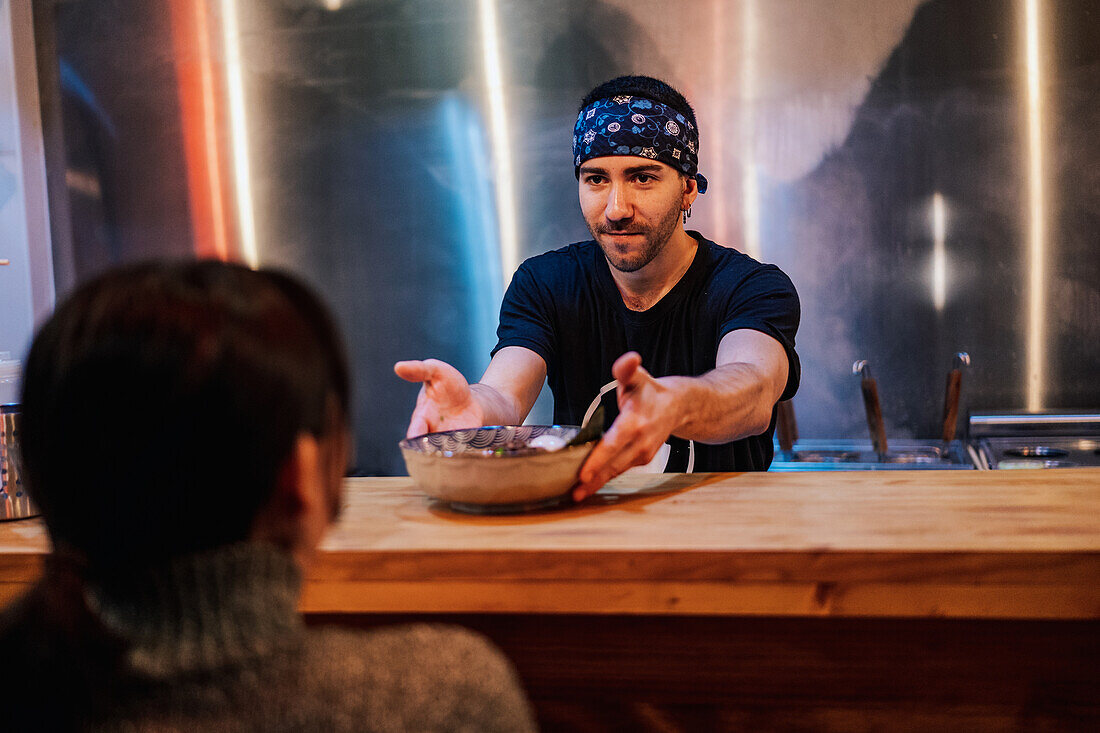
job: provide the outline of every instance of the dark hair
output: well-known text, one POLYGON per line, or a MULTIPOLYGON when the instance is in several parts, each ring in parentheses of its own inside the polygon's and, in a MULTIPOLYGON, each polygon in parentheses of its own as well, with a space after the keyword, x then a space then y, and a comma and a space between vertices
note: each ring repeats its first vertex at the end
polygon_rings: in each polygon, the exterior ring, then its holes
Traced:
POLYGON ((204 550, 246 538, 260 509, 272 496, 277 477, 301 431, 322 437, 346 426, 350 396, 347 363, 339 333, 326 308, 303 284, 286 274, 212 261, 141 264, 114 270, 82 285, 62 304, 34 338, 23 381, 22 444, 28 491, 41 509, 53 541, 77 548, 91 561, 128 562, 204 550))
POLYGON ((647 76, 628 75, 615 78, 601 84, 590 91, 582 100, 578 109, 578 113, 596 101, 619 95, 641 96, 673 108, 689 119, 693 126, 698 127, 693 108, 682 94, 666 82, 647 76))

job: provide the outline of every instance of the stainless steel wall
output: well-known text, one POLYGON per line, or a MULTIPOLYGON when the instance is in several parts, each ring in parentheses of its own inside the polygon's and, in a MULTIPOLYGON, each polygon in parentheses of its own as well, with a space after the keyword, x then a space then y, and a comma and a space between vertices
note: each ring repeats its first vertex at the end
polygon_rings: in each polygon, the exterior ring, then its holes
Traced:
MULTIPOLYGON (((1089 0, 762 0, 510 2, 506 0, 179 0, 159 4, 136 0, 41 1, 35 7, 60 290, 114 262, 154 254, 217 251, 298 271, 321 289, 341 318, 356 366, 360 472, 403 473, 396 448, 417 390, 391 376, 393 360, 429 356, 447 359, 475 379, 488 361, 502 286, 518 260, 587 237, 578 209, 569 147, 577 100, 594 84, 621 73, 644 73, 669 80, 694 102, 701 124, 701 168, 713 187, 695 206, 691 224, 709 237, 780 265, 792 276, 803 300, 803 386, 794 401, 803 437, 851 437, 865 434, 857 384, 848 372, 854 358, 872 361, 891 437, 935 435, 945 375, 955 351, 968 350, 974 366, 964 378, 963 409, 1100 406, 1100 116, 1100 17, 1089 0)), ((544 400, 532 419, 550 416, 544 400)))

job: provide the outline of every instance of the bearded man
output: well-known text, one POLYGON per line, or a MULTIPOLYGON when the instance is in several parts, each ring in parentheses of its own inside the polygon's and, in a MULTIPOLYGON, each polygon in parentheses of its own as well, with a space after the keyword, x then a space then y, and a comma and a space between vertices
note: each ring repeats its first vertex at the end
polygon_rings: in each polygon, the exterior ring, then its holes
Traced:
POLYGON ((572 498, 580 502, 613 477, 637 465, 652 471, 693 472, 766 470, 771 464, 776 402, 794 396, 801 372, 794 346, 800 304, 793 284, 781 270, 684 229, 692 205, 708 184, 698 170, 699 134, 694 112, 684 96, 661 80, 626 75, 597 86, 581 102, 572 142, 581 210, 593 238, 527 259, 517 270, 504 297, 492 360, 479 383, 470 385, 454 367, 437 360, 398 362, 394 369, 400 377, 423 384, 406 434, 523 422, 547 378, 554 397, 554 422, 582 425, 603 402, 612 424, 582 467, 572 498))

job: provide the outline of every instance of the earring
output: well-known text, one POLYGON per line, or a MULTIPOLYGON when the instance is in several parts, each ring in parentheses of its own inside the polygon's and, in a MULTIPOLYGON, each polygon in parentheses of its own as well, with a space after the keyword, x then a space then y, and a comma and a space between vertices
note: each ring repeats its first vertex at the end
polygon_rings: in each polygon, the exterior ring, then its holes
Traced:
POLYGON ((683 220, 684 224, 686 224, 688 219, 691 215, 691 207, 689 206, 688 208, 684 210, 683 216, 683 220))

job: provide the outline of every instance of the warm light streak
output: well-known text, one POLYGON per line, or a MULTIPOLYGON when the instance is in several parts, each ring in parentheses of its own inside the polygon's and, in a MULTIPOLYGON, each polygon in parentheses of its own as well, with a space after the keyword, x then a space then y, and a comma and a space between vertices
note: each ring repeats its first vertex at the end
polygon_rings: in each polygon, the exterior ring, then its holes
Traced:
POLYGON ((206 166, 209 179, 213 245, 218 258, 224 261, 229 259, 229 254, 219 151, 215 91, 209 33, 209 26, 205 2, 200 1, 194 3, 196 15, 196 33, 200 71, 200 79, 203 104, 203 131, 207 161, 206 166))
POLYGON ((222 105, 219 93, 221 79, 212 52, 213 40, 220 37, 220 30, 214 31, 208 4, 205 0, 171 0, 170 7, 175 67, 177 75, 181 132, 186 166, 194 251, 196 256, 229 259, 232 248, 233 233, 227 220, 226 173, 223 167, 224 137, 220 126, 222 105))
POLYGON ((761 258, 760 224, 760 207, 755 146, 755 109, 757 92, 758 12, 756 0, 742 0, 742 24, 741 103, 740 107, 741 135, 742 205, 743 244, 746 253, 757 259, 761 258))
POLYGON ((490 134, 492 142, 495 190, 503 280, 506 288, 519 263, 519 251, 517 235, 516 210, 512 154, 505 102, 503 74, 496 0, 479 0, 479 14, 485 81, 490 113, 490 134))
POLYGON ((726 39, 727 23, 725 15, 726 0, 712 0, 712 40, 713 58, 712 73, 713 87, 712 98, 714 102, 707 128, 711 132, 706 137, 706 146, 709 152, 706 158, 710 163, 704 168, 701 161, 700 169, 707 178, 712 192, 704 197, 707 209, 712 212, 713 240, 727 246, 730 242, 726 203, 728 191, 724 177, 725 161, 725 126, 727 122, 724 105, 729 86, 726 49, 730 46, 726 39))
POLYGON ((236 1, 232 0, 221 0, 222 13, 232 150, 238 221, 240 231, 241 255, 246 264, 254 268, 258 266, 259 259, 257 248, 253 207, 242 65, 236 1))
POLYGON ((1027 408, 1034 411, 1042 409, 1044 398, 1043 390, 1045 331, 1044 325, 1046 299, 1044 265, 1045 233, 1045 206, 1043 148, 1043 117, 1039 30, 1040 24, 1040 0, 1025 0, 1026 20, 1027 116, 1028 140, 1028 206, 1030 219, 1029 236, 1029 303, 1026 382, 1027 408))
POLYGON ((935 309, 940 313, 944 310, 946 299, 946 259, 945 248, 946 226, 946 209, 942 193, 935 192, 932 199, 933 258, 932 271, 932 298, 935 309))

